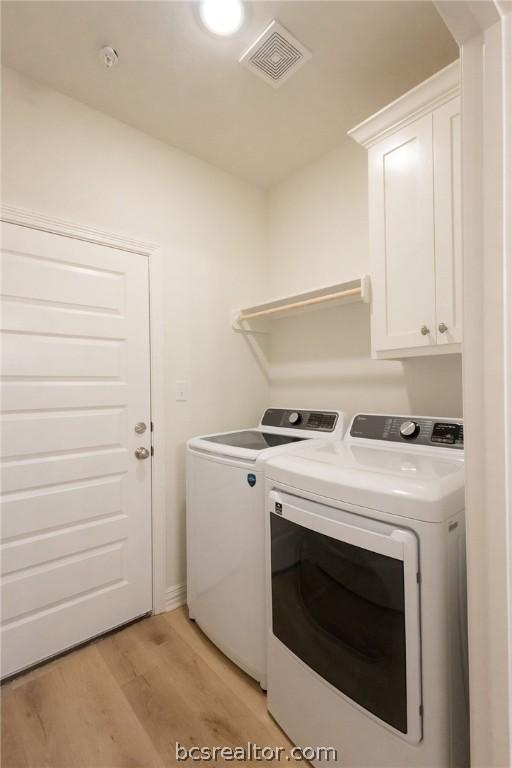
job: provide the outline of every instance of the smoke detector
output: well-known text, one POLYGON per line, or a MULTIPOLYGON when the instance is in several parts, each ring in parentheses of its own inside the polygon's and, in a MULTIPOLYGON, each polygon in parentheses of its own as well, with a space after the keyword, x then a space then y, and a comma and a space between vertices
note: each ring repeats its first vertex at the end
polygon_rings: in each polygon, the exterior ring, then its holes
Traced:
POLYGON ((296 72, 311 58, 312 54, 287 30, 274 19, 270 24, 241 57, 239 62, 274 88, 278 88, 296 72))
POLYGON ((109 70, 116 65, 119 59, 118 55, 115 49, 110 46, 105 46, 99 50, 98 55, 99 58, 105 68, 105 69, 109 70))

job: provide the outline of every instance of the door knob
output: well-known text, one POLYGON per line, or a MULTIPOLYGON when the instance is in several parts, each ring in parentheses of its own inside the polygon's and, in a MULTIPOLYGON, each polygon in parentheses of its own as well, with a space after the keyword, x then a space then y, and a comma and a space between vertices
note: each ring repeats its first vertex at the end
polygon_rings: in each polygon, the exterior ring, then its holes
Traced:
POLYGON ((443 322, 441 322, 438 327, 439 332, 443 334, 444 333, 448 330, 448 326, 443 322))
POLYGON ((148 458, 150 454, 149 450, 147 448, 143 447, 138 447, 135 451, 135 457, 139 460, 143 460, 148 458))
POLYGON ((425 325, 423 325, 420 330, 422 335, 425 336, 430 334, 430 329, 425 325))
POLYGON ((145 423, 143 422, 137 422, 134 427, 134 431, 138 434, 143 434, 146 430, 147 428, 145 423))

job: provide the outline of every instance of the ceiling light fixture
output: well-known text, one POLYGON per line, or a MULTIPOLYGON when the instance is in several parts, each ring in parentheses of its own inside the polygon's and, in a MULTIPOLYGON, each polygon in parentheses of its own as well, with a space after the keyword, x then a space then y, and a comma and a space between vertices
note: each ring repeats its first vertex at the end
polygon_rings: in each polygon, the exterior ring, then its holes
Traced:
POLYGON ((227 36, 232 35, 238 31, 243 23, 244 15, 244 9, 241 0, 201 0, 200 7, 200 17, 205 27, 211 32, 220 36, 227 36))

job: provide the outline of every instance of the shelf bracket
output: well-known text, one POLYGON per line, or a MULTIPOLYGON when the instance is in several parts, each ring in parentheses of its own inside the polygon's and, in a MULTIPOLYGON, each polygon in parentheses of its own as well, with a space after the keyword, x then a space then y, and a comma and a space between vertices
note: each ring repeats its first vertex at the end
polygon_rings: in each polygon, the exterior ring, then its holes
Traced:
POLYGON ((364 274, 361 279, 361 298, 363 303, 370 304, 371 302, 371 280, 369 274, 364 274))
POLYGON ((239 310, 232 312, 231 319, 231 324, 232 328, 235 332, 265 335, 270 335, 270 330, 267 323, 263 321, 259 321, 256 326, 252 323, 250 321, 241 319, 241 312, 239 310))

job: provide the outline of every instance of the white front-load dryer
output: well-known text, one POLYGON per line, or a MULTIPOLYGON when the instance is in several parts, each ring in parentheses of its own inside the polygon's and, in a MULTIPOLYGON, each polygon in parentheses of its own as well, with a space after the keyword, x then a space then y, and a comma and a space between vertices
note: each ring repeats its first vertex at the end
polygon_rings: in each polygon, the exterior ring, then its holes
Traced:
MULTIPOLYGON (((332 748, 329 764, 351 768, 466 768, 469 763, 465 598, 463 426, 460 420, 361 414, 354 417, 344 442, 300 447, 292 454, 274 457, 266 463, 267 525, 268 652, 268 708, 275 719, 298 746, 332 748)), ((311 752, 312 763, 323 764, 311 752)))
POLYGON ((263 467, 267 459, 306 443, 341 440, 348 422, 344 414, 338 411, 329 411, 271 408, 266 410, 256 428, 194 438, 187 444, 187 601, 190 615, 207 635, 229 658, 266 688, 265 572, 264 523, 265 504, 263 467))

